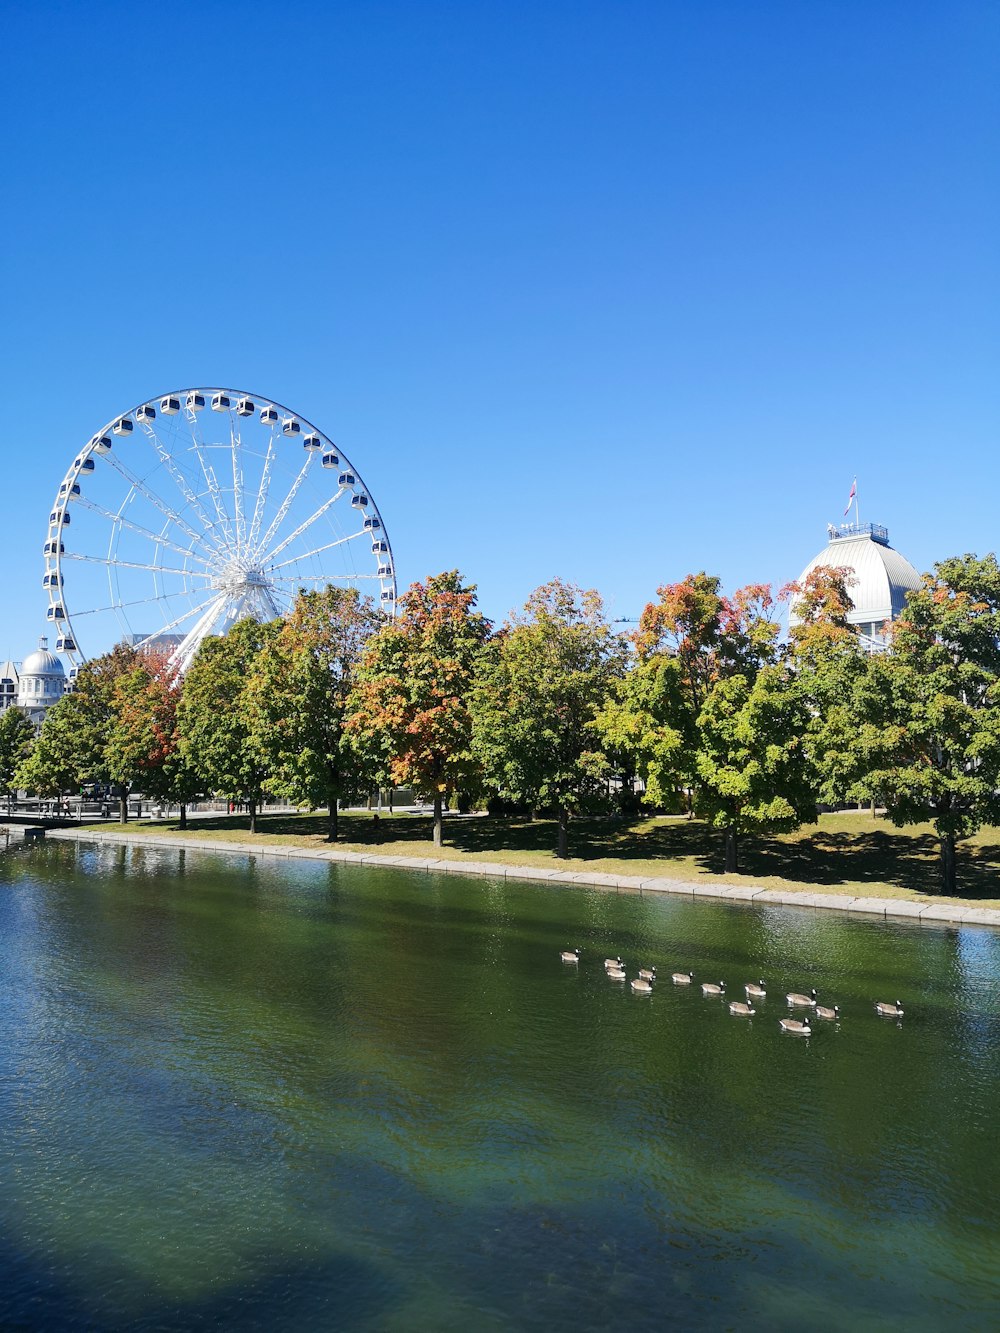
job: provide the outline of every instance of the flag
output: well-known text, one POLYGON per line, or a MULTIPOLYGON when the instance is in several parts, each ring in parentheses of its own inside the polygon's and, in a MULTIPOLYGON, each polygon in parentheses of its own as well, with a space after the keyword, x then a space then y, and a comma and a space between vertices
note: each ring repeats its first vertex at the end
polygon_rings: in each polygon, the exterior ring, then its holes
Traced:
POLYGON ((844 511, 844 517, 848 514, 852 503, 855 501, 857 493, 857 480, 856 476, 853 482, 851 488, 847 504, 844 511))

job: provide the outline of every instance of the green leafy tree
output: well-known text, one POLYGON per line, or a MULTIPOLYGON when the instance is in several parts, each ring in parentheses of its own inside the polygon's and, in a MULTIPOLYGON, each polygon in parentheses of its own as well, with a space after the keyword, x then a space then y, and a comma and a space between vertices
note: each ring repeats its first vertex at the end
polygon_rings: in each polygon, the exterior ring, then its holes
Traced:
POLYGON ((1000 571, 995 556, 964 555, 938 563, 933 574, 924 575, 922 588, 908 595, 907 604, 890 631, 890 652, 872 657, 855 693, 856 727, 851 748, 855 766, 854 796, 884 802, 890 820, 898 826, 931 820, 939 840, 941 886, 950 895, 957 887, 957 845, 984 825, 1000 821, 1000 571))
POLYGON ((16 778, 31 754, 35 744, 35 730, 30 720, 22 709, 11 705, 0 714, 0 795, 7 796, 9 808, 11 799, 18 789, 16 778))
POLYGON ((335 841, 338 834, 338 804, 346 795, 357 794, 364 778, 363 752, 350 744, 345 732, 348 700, 365 647, 384 619, 370 599, 361 597, 357 589, 328 587, 322 591, 301 591, 289 615, 257 655, 247 687, 252 747, 266 759, 268 789, 294 802, 327 808, 329 821, 328 841, 335 841))
POLYGON ((444 803, 452 793, 465 789, 476 781, 476 761, 471 749, 470 697, 476 663, 492 627, 476 607, 476 586, 464 584, 457 570, 433 576, 424 583, 414 583, 399 602, 397 617, 369 640, 351 695, 347 728, 362 761, 374 775, 384 769, 393 783, 412 786, 434 800, 433 841, 441 845, 444 803))
POLYGON ((854 746, 857 729, 857 704, 855 695, 868 670, 868 658, 855 627, 847 620, 853 605, 849 590, 856 580, 852 570, 819 565, 809 573, 803 582, 786 585, 781 594, 790 601, 790 657, 801 692, 810 712, 805 740, 815 769, 819 798, 824 804, 835 805, 847 800, 857 768, 854 746))
POLYGON ((514 617, 483 656, 473 697, 474 745, 486 782, 502 796, 535 807, 554 806, 558 817, 558 857, 567 857, 569 815, 607 800, 609 767, 594 720, 608 703, 612 685, 624 672, 625 647, 608 625, 599 594, 555 580, 533 592, 522 616, 514 617))
POLYGON ((34 794, 55 795, 77 790, 87 781, 116 784, 118 788, 120 822, 125 823, 128 818, 127 802, 133 775, 123 773, 112 761, 109 748, 116 718, 115 691, 118 679, 135 669, 141 657, 134 647, 121 644, 109 653, 89 661, 78 672, 72 692, 65 695, 47 712, 33 753, 20 770, 19 784, 34 794))
POLYGON ((251 713, 247 692, 260 650, 280 631, 278 622, 263 624, 248 618, 233 625, 225 636, 205 638, 184 677, 178 716, 181 755, 203 789, 248 802, 251 833, 257 832, 257 816, 269 771, 267 762, 251 729, 251 713))
POLYGON ((795 677, 784 663, 764 665, 753 677, 740 673, 719 680, 712 688, 698 716, 699 742, 695 760, 699 779, 697 812, 725 834, 725 872, 737 873, 739 844, 742 835, 789 831, 817 818, 815 775, 804 739, 811 716, 795 677))

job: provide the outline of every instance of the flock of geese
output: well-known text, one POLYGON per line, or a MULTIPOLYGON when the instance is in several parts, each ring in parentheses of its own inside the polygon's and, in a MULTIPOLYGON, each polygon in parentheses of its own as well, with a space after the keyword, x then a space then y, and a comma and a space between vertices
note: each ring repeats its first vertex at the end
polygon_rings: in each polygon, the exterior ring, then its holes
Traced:
MULTIPOLYGON (((784 997, 790 1008, 808 1009, 815 1018, 837 1022, 840 1017, 839 1005, 828 1006, 819 1004, 816 989, 812 988, 809 993, 789 992, 784 997)), ((729 1014, 738 1017, 754 1017, 757 1012, 753 1002, 765 999, 767 994, 766 982, 762 979, 755 983, 747 983, 744 987, 745 1001, 729 1001, 729 1014)), ((657 979, 656 967, 640 968, 637 974, 629 983, 635 993, 650 994, 657 979)), ((800 1020, 792 1017, 779 1018, 779 1026, 782 1031, 799 1036, 808 1036, 812 1030, 809 1015, 800 1020)), ((606 974, 611 981, 624 982, 628 979, 624 962, 620 956, 603 960, 606 974)), ((901 1019, 905 1013, 899 999, 893 1002, 874 1002, 876 1015, 901 1019)), ((727 993, 726 982, 701 982, 702 995, 725 998, 727 993)), ((676 972, 671 973, 671 983, 680 986, 694 984, 694 972, 676 972)), ((559 957, 564 964, 579 964, 581 949, 562 950, 559 957)))

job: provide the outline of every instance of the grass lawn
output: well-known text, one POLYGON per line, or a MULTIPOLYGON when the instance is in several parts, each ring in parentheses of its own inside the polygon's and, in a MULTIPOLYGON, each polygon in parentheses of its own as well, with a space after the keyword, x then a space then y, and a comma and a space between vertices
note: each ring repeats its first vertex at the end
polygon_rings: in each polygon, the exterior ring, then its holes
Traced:
MULTIPOLYGON (((556 823, 480 817, 446 819, 444 848, 433 849, 430 816, 383 814, 377 825, 368 814, 341 814, 341 846, 344 850, 445 859, 473 858, 492 862, 645 877, 660 876, 703 882, 753 884, 760 887, 953 902, 1000 908, 1000 829, 986 829, 959 847, 960 898, 946 899, 938 895, 937 844, 930 824, 898 830, 882 818, 854 812, 822 815, 818 823, 793 834, 746 840, 741 850, 742 874, 722 874, 722 836, 701 822, 676 818, 578 819, 570 824, 570 859, 560 862, 555 858, 556 823)), ((141 829, 168 835, 328 849, 324 814, 263 815, 251 840, 247 815, 193 819, 182 836, 175 821, 143 822, 141 829)), ((113 831, 118 825, 90 825, 95 831, 113 831)))

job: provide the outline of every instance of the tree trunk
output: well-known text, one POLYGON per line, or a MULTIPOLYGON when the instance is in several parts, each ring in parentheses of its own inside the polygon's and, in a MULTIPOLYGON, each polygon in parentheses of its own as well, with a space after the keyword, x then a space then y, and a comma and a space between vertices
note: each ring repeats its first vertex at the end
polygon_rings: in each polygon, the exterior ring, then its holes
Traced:
POLYGON ((128 796, 127 792, 123 792, 119 798, 119 822, 123 825, 127 824, 128 820, 128 796))
POLYGON ((443 798, 441 792, 435 792, 433 803, 433 845, 440 847, 443 841, 443 798))
POLYGON ((726 829, 725 842, 725 873, 730 874, 738 873, 738 835, 735 827, 731 826, 726 829))
POLYGON ((187 829, 187 806, 185 802, 181 802, 179 805, 179 829, 183 831, 187 829))
POLYGON ((248 802, 248 806, 250 818, 250 828, 249 830, 251 834, 256 834, 257 830, 257 802, 256 798, 251 798, 248 802))
POLYGON ((390 787, 388 791, 388 807, 390 815, 392 815, 394 811, 393 798, 393 789, 390 787))
POLYGON ((328 803, 328 827, 327 842, 336 842, 338 838, 338 800, 335 798, 328 803))
POLYGON ((557 859, 566 859, 568 854, 568 826, 569 818, 567 809, 561 806, 559 809, 558 822, 558 832, 557 855, 557 859))
POLYGON ((943 892, 948 895, 955 895, 957 891, 956 850, 955 838, 953 834, 946 834, 941 837, 940 844, 940 865, 942 888, 943 892))

